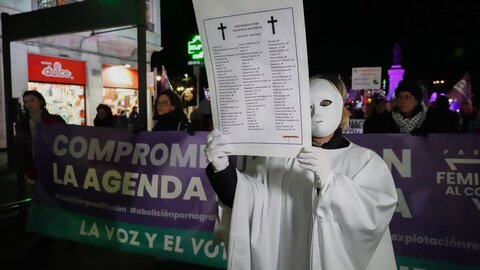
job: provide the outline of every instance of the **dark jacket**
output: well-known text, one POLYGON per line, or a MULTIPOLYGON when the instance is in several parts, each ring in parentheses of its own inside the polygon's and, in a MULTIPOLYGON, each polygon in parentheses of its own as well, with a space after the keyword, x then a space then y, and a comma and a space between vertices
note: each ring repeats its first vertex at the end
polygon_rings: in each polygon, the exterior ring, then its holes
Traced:
POLYGON ((448 109, 434 107, 430 107, 427 112, 426 117, 426 124, 428 124, 428 129, 429 133, 460 133, 460 115, 457 113, 448 109))
MULTIPOLYGON (((16 155, 17 165, 24 175, 33 180, 37 178, 33 157, 33 149, 31 133, 30 126, 30 117, 25 117, 17 123, 15 127, 16 132, 15 139, 16 155)), ((42 124, 49 126, 56 124, 61 124, 65 125, 66 123, 62 117, 58 115, 48 113, 46 110, 41 116, 42 120, 42 124)))
POLYGON ((366 119, 363 126, 363 133, 398 133, 399 131, 398 127, 397 126, 394 121, 390 112, 383 112, 385 113, 378 114, 374 114, 366 119))
POLYGON ((157 121, 152 131, 173 131, 178 130, 185 131, 187 127, 188 123, 188 120, 184 113, 180 111, 174 111, 172 112, 167 114, 161 115, 156 115, 152 118, 157 121))
POLYGON ((135 126, 139 120, 139 113, 136 111, 132 111, 129 116, 128 119, 128 124, 132 126, 135 126))
POLYGON ((104 119, 100 119, 98 116, 94 118, 94 126, 97 127, 105 127, 109 128, 122 129, 122 127, 120 122, 117 116, 111 115, 112 116, 108 116, 104 119))

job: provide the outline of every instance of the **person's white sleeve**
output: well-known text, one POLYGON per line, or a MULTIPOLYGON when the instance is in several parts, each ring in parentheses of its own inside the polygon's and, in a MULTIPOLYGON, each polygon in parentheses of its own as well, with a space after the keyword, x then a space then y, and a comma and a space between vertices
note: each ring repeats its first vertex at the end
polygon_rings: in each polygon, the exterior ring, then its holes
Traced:
MULTIPOLYGON (((268 225, 267 223, 263 224, 263 220, 261 216, 264 200, 265 187, 263 182, 266 176, 266 169, 267 159, 263 157, 258 157, 251 163, 245 173, 237 170, 237 183, 234 201, 232 210, 227 205, 219 204, 221 210, 215 229, 215 235, 221 236, 228 254, 228 269, 251 269, 252 257, 252 247, 259 244, 251 239, 262 239, 258 236, 261 232, 261 228, 268 225)), ((263 267, 262 269, 275 269, 273 268, 263 267)))
POLYGON ((330 183, 319 191, 316 210, 317 218, 322 224, 319 225, 319 233, 338 243, 339 250, 346 253, 355 269, 366 269, 379 243, 387 229, 395 209, 397 201, 397 195, 392 176, 384 161, 375 153, 368 151, 366 155, 370 156, 362 168, 351 178, 335 171, 330 183), (337 233, 335 237, 330 236, 333 230, 337 233))

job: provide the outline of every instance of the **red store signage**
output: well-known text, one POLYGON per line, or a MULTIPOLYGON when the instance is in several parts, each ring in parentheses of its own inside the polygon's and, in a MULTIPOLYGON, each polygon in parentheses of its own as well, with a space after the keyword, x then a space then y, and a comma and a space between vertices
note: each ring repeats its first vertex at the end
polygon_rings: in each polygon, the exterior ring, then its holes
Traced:
POLYGON ((86 62, 61 58, 51 57, 32 54, 28 54, 28 77, 29 81, 55 83, 60 83, 80 85, 86 85, 86 62))

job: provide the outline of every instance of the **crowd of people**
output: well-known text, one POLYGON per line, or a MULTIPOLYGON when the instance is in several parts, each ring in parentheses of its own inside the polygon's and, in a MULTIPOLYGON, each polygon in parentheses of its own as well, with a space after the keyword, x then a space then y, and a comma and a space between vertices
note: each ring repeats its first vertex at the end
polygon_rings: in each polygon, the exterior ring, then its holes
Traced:
MULTIPOLYGON (((459 112, 451 111, 448 97, 444 95, 438 95, 435 101, 427 107, 421 99, 424 95, 420 86, 415 81, 402 80, 395 91, 395 99, 387 101, 384 95, 378 94, 374 95, 370 104, 365 108, 366 112, 356 113, 350 110, 351 118, 364 118, 363 133, 406 133, 414 135, 425 135, 431 133, 480 133, 480 110, 474 108, 471 101, 463 100, 459 112)), ((185 113, 183 105, 178 95, 169 89, 159 92, 154 104, 154 125, 152 131, 161 131, 172 130, 192 132, 198 130, 211 131, 213 127, 210 104, 210 100, 203 100, 188 118, 185 113)), ((138 107, 134 106, 129 115, 123 110, 119 110, 117 115, 114 115, 110 107, 101 103, 97 108, 97 115, 94 121, 94 126, 114 128, 137 132, 141 131, 144 127, 139 117, 138 107)))
POLYGON ((471 101, 465 100, 461 103, 461 108, 458 113, 450 109, 450 105, 449 98, 444 95, 438 95, 435 101, 428 108, 422 101, 423 93, 421 88, 415 81, 403 80, 399 84, 395 91, 395 98, 393 106, 389 107, 385 97, 381 95, 375 95, 370 105, 367 109, 367 115, 363 127, 363 133, 405 133, 415 135, 425 135, 431 133, 480 133, 480 119, 478 109, 475 114, 471 101))
MULTIPOLYGON (((444 95, 439 95, 433 103, 427 108, 422 101, 423 93, 421 88, 415 81, 403 80, 399 84, 395 91, 395 99, 387 101, 383 95, 374 95, 371 103, 366 109, 366 115, 362 133, 403 133, 415 135, 426 135, 430 133, 473 133, 480 134, 480 110, 474 108, 471 101, 464 100, 458 113, 449 109, 449 99, 444 95)), ((172 90, 164 90, 159 92, 154 103, 154 125, 151 131, 187 131, 191 133, 198 131, 212 131, 214 127, 212 117, 211 105, 209 100, 203 100, 191 114, 187 117, 180 97, 172 90)), ((48 125, 55 124, 67 124, 60 116, 50 114, 47 109, 45 99, 39 91, 25 91, 23 95, 23 116, 16 126, 16 144, 19 149, 20 164, 24 167, 25 175, 28 179, 34 179, 33 161, 32 154, 27 153, 34 153, 33 144, 36 123, 42 122, 48 125)), ((145 125, 139 114, 137 106, 133 106, 129 114, 122 108, 115 115, 109 105, 99 104, 96 109, 97 113, 93 123, 95 127, 104 127, 130 131, 136 133, 145 130, 145 125)))
MULTIPOLYGON (((190 132, 199 131, 209 131, 213 129, 213 125, 209 100, 203 100, 196 109, 192 111, 189 118, 187 116, 184 111, 184 106, 181 101, 179 96, 172 90, 164 90, 159 92, 154 104, 153 120, 154 124, 151 131, 186 131, 190 132)), ((112 111, 111 107, 105 104, 99 104, 96 109, 97 113, 93 123, 95 127, 105 127, 131 131, 136 133, 144 129, 144 124, 140 117, 137 106, 133 106, 132 110, 128 115, 124 109, 119 109, 116 115, 112 111)))
MULTIPOLYGON (((33 183, 36 178, 34 162, 34 148, 35 132, 37 124, 42 123, 48 126, 55 124, 67 125, 65 121, 61 116, 49 113, 45 99, 41 93, 37 91, 32 90, 24 92, 22 97, 23 105, 23 113, 15 127, 16 132, 15 139, 17 163, 26 181, 33 183)), ((184 108, 177 94, 170 90, 163 90, 158 95, 154 105, 154 114, 153 119, 155 123, 152 131, 187 131, 190 133, 197 131, 211 131, 213 127, 210 104, 208 100, 202 101, 196 109, 192 112, 189 120, 184 112, 184 108)), ((111 107, 105 104, 99 104, 96 109, 96 116, 93 121, 94 127, 99 127, 110 128, 137 133, 144 130, 144 124, 140 117, 137 106, 133 106, 129 115, 127 115, 125 110, 119 110, 116 115, 112 111, 111 107)))

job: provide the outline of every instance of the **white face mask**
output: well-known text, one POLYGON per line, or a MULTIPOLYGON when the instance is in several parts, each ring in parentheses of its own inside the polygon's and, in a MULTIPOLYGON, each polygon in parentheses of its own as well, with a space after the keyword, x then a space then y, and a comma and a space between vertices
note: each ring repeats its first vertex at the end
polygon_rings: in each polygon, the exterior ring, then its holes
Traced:
POLYGON ((312 135, 316 137, 325 137, 331 135, 339 126, 341 121, 343 106, 343 99, 342 97, 334 85, 327 80, 318 78, 310 81, 310 102, 312 130, 312 135))

